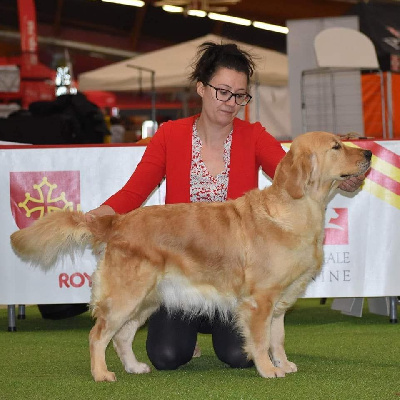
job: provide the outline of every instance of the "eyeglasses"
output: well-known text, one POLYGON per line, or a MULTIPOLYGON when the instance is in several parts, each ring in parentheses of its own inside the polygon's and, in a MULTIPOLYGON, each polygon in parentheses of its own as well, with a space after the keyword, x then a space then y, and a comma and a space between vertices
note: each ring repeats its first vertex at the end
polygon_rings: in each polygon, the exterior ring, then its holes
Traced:
POLYGON ((214 86, 208 83, 203 83, 206 85, 214 89, 216 93, 216 99, 223 102, 227 102, 228 101, 233 97, 235 98, 235 103, 240 106, 244 106, 248 104, 252 98, 252 96, 247 93, 233 93, 230 91, 226 89, 214 87, 214 86))

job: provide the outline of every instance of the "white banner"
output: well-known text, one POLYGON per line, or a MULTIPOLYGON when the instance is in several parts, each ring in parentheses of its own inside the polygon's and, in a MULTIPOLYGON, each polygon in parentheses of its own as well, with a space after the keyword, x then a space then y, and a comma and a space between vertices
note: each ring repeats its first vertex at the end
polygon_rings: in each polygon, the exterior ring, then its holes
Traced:
MULTIPOLYGON (((0 181, 2 192, 0 199, 0 252, 2 259, 0 266, 0 304, 84 303, 89 301, 91 281, 90 277, 96 265, 96 260, 89 250, 73 263, 67 258, 54 269, 46 273, 19 260, 11 249, 9 237, 14 231, 28 225, 52 208, 69 208, 87 211, 98 206, 126 182, 143 154, 145 148, 128 146, 56 147, 0 146, 0 181)), ((400 258, 400 247, 397 243, 400 233, 400 142, 395 141, 373 142, 359 142, 352 144, 371 149, 374 153, 373 166, 362 190, 350 195, 338 193, 329 204, 327 211, 325 252, 325 263, 320 275, 309 285, 305 297, 366 297, 399 295, 400 269, 398 265, 400 258)), ((163 184, 149 198, 145 205, 164 204, 165 188, 163 184)), ((270 183, 262 176, 260 188, 270 183)))

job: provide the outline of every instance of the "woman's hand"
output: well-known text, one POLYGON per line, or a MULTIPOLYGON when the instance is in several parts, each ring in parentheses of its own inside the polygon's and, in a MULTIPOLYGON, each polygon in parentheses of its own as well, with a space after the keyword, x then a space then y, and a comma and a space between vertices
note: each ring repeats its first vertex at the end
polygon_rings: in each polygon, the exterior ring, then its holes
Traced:
POLYGON ((355 191, 361 186, 365 179, 365 175, 358 175, 360 176, 352 177, 341 182, 339 186, 338 185, 339 189, 343 190, 347 192, 353 192, 355 191))
POLYGON ((101 205, 101 206, 90 211, 85 214, 86 221, 90 221, 93 217, 98 216, 113 215, 116 213, 115 212, 110 206, 106 205, 101 205))

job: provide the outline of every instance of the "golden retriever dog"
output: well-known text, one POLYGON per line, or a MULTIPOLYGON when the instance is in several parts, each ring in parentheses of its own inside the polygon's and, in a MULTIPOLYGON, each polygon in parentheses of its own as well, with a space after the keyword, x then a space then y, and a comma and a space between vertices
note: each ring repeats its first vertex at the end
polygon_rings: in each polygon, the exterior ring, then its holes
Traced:
POLYGON ((309 132, 294 139, 289 151, 278 166, 272 185, 263 190, 254 189, 239 198, 222 203, 202 203, 178 204, 143 207, 126 214, 88 218, 80 212, 57 212, 49 214, 32 225, 11 235, 12 247, 18 256, 45 269, 50 268, 61 255, 73 253, 80 246, 89 245, 101 252, 99 264, 92 278, 91 309, 96 321, 89 335, 92 374, 95 381, 116 381, 115 374, 107 369, 105 351, 111 339, 127 373, 149 373, 149 366, 136 360, 131 346, 136 331, 163 302, 169 310, 184 309, 189 316, 195 313, 205 313, 212 316, 217 308, 222 315, 232 312, 244 340, 244 349, 262 377, 282 377, 297 370, 296 365, 288 360, 284 348, 284 313, 305 290, 309 282, 319 271, 323 262, 324 214, 329 195, 343 179, 365 173, 369 168, 372 155, 370 151, 344 145, 336 135, 324 132, 309 132))

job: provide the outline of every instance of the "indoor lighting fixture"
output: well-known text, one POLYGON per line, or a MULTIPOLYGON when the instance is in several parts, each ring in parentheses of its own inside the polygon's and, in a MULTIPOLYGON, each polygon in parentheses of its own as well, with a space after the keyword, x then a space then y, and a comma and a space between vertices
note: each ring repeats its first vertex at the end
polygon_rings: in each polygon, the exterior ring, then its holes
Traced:
POLYGON ((237 17, 234 17, 226 15, 211 12, 207 14, 210 19, 232 23, 245 26, 249 26, 251 25, 251 21, 250 20, 237 17))
POLYGON ((266 30, 277 32, 279 33, 288 34, 289 31, 287 27, 280 26, 266 23, 257 21, 254 21, 252 24, 254 27, 266 30))
POLYGON ((188 15, 191 16, 202 17, 206 17, 207 13, 205 11, 201 10, 189 9, 187 12, 188 15))
POLYGON ((143 7, 145 4, 145 2, 140 0, 102 0, 103 2, 114 3, 123 5, 139 7, 143 7))
POLYGON ((163 5, 162 8, 164 11, 174 13, 179 13, 183 12, 183 8, 178 6, 168 5, 163 5))

